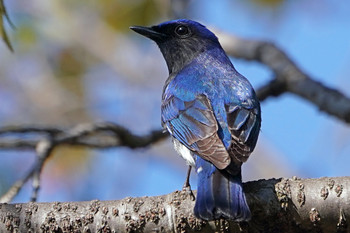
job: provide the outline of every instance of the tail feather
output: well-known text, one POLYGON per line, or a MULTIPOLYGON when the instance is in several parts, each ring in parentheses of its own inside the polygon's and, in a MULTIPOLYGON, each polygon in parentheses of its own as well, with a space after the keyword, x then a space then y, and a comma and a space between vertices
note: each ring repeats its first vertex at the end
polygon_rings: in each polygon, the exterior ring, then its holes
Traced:
POLYGON ((251 214, 246 201, 245 195, 242 188, 241 175, 240 173, 234 176, 224 173, 216 169, 214 165, 198 157, 196 162, 196 166, 198 175, 198 185, 197 196, 194 211, 196 217, 206 220, 211 220, 223 218, 239 221, 249 221, 251 214))
POLYGON ((207 190, 213 190, 213 186, 214 182, 212 182, 213 178, 212 174, 215 170, 215 167, 209 166, 209 163, 204 163, 200 166, 201 162, 197 159, 196 165, 197 173, 203 175, 198 176, 198 184, 200 183, 197 188, 197 193, 196 202, 194 210, 195 216, 206 220, 211 218, 212 216, 212 211, 215 207, 214 196, 215 194, 212 192, 209 193, 207 190), (205 193, 207 194, 205 195, 201 195, 205 193), (205 173, 203 172, 206 171, 205 173))

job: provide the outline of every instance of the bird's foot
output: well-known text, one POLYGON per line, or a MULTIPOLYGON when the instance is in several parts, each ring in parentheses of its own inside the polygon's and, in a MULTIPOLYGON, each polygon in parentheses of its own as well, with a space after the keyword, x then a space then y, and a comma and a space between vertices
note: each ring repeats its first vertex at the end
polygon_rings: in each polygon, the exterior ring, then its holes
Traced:
POLYGON ((191 199, 191 201, 194 201, 195 199, 195 197, 193 193, 190 185, 185 183, 182 189, 182 191, 189 195, 191 199))

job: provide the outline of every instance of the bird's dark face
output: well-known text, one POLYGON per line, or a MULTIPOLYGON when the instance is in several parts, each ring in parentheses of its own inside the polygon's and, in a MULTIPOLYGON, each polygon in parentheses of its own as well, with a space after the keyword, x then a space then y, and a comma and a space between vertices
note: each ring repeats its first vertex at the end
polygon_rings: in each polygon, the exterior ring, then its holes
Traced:
POLYGON ((130 28, 140 34, 149 38, 157 43, 166 61, 170 73, 177 72, 194 59, 199 54, 205 51, 218 46, 221 47, 216 36, 204 26, 197 22, 189 20, 175 20, 173 21, 169 21, 155 26, 149 27, 134 26, 130 28))

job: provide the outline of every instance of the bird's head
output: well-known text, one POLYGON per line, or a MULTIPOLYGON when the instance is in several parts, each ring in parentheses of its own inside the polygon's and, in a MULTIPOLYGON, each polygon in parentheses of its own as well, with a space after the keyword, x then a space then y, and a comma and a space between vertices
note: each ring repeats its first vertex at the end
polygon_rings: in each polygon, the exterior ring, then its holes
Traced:
POLYGON ((129 28, 140 34, 149 38, 157 43, 166 61, 170 73, 177 72, 194 59, 199 54, 213 48, 221 48, 217 38, 214 33, 213 33, 200 23, 190 20, 181 19, 165 22, 151 27, 135 26, 129 28))

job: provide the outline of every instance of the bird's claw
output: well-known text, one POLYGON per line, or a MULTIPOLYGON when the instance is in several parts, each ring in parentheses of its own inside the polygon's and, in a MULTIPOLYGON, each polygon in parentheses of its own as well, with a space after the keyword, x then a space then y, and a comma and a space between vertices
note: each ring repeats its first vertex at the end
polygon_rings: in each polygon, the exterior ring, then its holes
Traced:
POLYGON ((184 185, 182 189, 182 191, 189 195, 191 199, 191 201, 194 201, 195 199, 195 197, 193 193, 190 185, 184 185))

